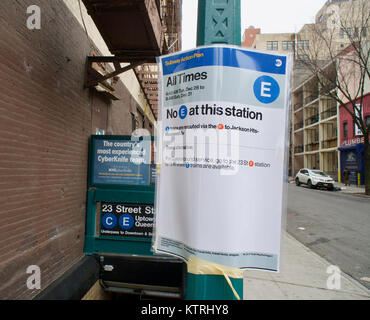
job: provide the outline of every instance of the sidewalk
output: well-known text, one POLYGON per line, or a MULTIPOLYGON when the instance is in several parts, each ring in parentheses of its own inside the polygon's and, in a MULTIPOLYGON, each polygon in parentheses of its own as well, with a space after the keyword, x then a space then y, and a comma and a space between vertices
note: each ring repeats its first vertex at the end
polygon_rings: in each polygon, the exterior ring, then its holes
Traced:
POLYGON ((247 300, 370 300, 370 291, 348 275, 341 273, 339 290, 330 290, 327 286, 327 281, 331 274, 327 273, 327 269, 331 264, 306 247, 291 236, 284 232, 282 236, 280 273, 277 273, 247 270, 244 274, 244 299, 247 300))
POLYGON ((365 188, 362 184, 362 186, 358 186, 354 185, 347 186, 346 187, 344 183, 335 182, 334 184, 336 188, 338 188, 341 190, 336 190, 345 193, 357 194, 361 194, 365 195, 365 188))
MULTIPOLYGON (((363 195, 367 197, 365 194, 365 186, 363 185, 359 186, 355 185, 345 186, 345 184, 344 183, 334 182, 334 187, 335 187, 337 192, 338 192, 363 195)), ((289 177, 288 180, 289 183, 293 184, 295 183, 294 178, 295 177, 289 177)))

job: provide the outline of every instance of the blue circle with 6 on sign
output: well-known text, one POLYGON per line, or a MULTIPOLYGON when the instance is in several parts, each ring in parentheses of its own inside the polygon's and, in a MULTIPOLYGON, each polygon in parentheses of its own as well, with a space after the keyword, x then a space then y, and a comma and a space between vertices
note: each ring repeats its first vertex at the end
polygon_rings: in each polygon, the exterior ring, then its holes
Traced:
POLYGON ((186 118, 187 114, 188 114, 188 110, 186 106, 184 105, 182 105, 179 109, 179 115, 180 119, 182 119, 186 118))
POLYGON ((269 76, 265 75, 256 79, 256 80, 253 87, 255 97, 261 102, 265 104, 268 104, 274 102, 278 97, 280 93, 280 89, 279 85, 275 79, 269 76))
POLYGON ((122 229, 127 230, 132 228, 134 224, 134 220, 132 216, 128 214, 124 214, 119 217, 119 225, 120 225, 122 229))
POLYGON ((115 215, 111 213, 106 213, 102 218, 102 222, 103 226, 107 229, 111 229, 115 227, 117 223, 117 219, 115 215))

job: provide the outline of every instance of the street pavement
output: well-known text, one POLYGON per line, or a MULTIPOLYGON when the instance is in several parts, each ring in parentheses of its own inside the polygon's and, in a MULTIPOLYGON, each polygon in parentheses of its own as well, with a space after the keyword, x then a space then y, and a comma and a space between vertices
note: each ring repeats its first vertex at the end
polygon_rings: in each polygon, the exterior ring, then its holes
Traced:
MULTIPOLYGON (((326 260, 315 253, 283 230, 281 242, 281 250, 280 273, 247 270, 244 274, 244 288, 243 295, 245 300, 370 300, 370 290, 348 275, 342 272, 335 274, 335 267, 326 260)), ((364 196, 364 188, 353 186, 346 187, 342 184, 336 183, 336 187, 341 188, 338 192, 357 194, 364 196)))

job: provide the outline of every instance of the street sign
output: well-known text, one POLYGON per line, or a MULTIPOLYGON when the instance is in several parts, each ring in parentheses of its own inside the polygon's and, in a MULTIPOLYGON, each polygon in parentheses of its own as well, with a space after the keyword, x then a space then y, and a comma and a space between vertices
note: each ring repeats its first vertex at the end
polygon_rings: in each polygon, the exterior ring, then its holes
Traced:
POLYGON ((101 217, 100 234, 102 236, 107 235, 111 235, 129 237, 139 237, 152 238, 153 224, 154 219, 153 217, 154 209, 152 204, 117 203, 109 203, 102 202, 100 210, 101 217))
POLYGON ((118 254, 139 254, 147 256, 153 256, 151 248, 154 214, 154 208, 155 172, 153 163, 151 146, 153 137, 139 137, 119 135, 93 135, 90 140, 87 203, 87 215, 84 253, 91 254, 99 252, 118 254))
POLYGON ((156 223, 154 247, 156 252, 171 254, 187 261, 192 256, 221 265, 239 268, 278 271, 279 265, 281 220, 284 208, 284 181, 287 166, 289 97, 291 69, 291 54, 274 54, 243 49, 234 46, 214 45, 160 57, 158 61, 160 82, 159 94, 160 104, 159 119, 161 123, 157 153, 161 166, 157 181, 156 200, 156 223))

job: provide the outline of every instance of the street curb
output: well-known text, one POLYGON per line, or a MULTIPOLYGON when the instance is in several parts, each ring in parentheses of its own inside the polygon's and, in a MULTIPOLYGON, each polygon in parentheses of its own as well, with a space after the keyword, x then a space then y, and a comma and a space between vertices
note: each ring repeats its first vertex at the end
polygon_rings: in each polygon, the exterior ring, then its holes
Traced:
POLYGON ((341 191, 337 191, 342 193, 345 194, 353 195, 359 197, 366 198, 370 199, 370 195, 367 195, 363 193, 347 192, 341 191))
POLYGON ((328 267, 336 265, 321 256, 299 241, 285 229, 281 229, 281 241, 281 269, 279 273, 263 272, 256 270, 246 270, 243 276, 243 291, 245 300, 310 300, 314 299, 323 300, 370 300, 370 290, 366 287, 358 280, 349 275, 340 269, 341 284, 339 289, 332 289, 328 288, 327 282, 329 278, 328 267), (303 259, 296 259, 298 254, 303 259), (297 275, 297 272, 304 275, 297 275), (295 267, 286 267, 291 265, 295 267))
MULTIPOLYGON (((351 189, 342 189, 342 187, 335 184, 334 183, 335 190, 332 191, 337 192, 348 194, 365 198, 370 198, 370 195, 366 195, 363 187, 359 187, 355 186, 354 187, 350 187, 351 189), (355 187, 355 191, 354 189, 355 187), (352 191, 350 190, 352 189, 352 191)), ((290 177, 288 179, 288 184, 293 184, 295 183, 294 178, 290 177)))
MULTIPOLYGON (((296 241, 298 246, 300 246, 306 251, 310 253, 316 259, 322 263, 326 265, 332 265, 332 263, 327 260, 319 255, 299 241, 292 235, 285 231, 286 236, 294 241, 296 241)), ((348 280, 351 284, 358 288, 366 293, 362 296, 367 297, 370 299, 370 289, 369 289, 362 284, 357 280, 351 276, 341 270, 341 276, 348 280)), ((346 292, 351 293, 347 291, 342 291, 342 292, 346 292)), ((326 289, 329 290, 331 289, 326 289)))

